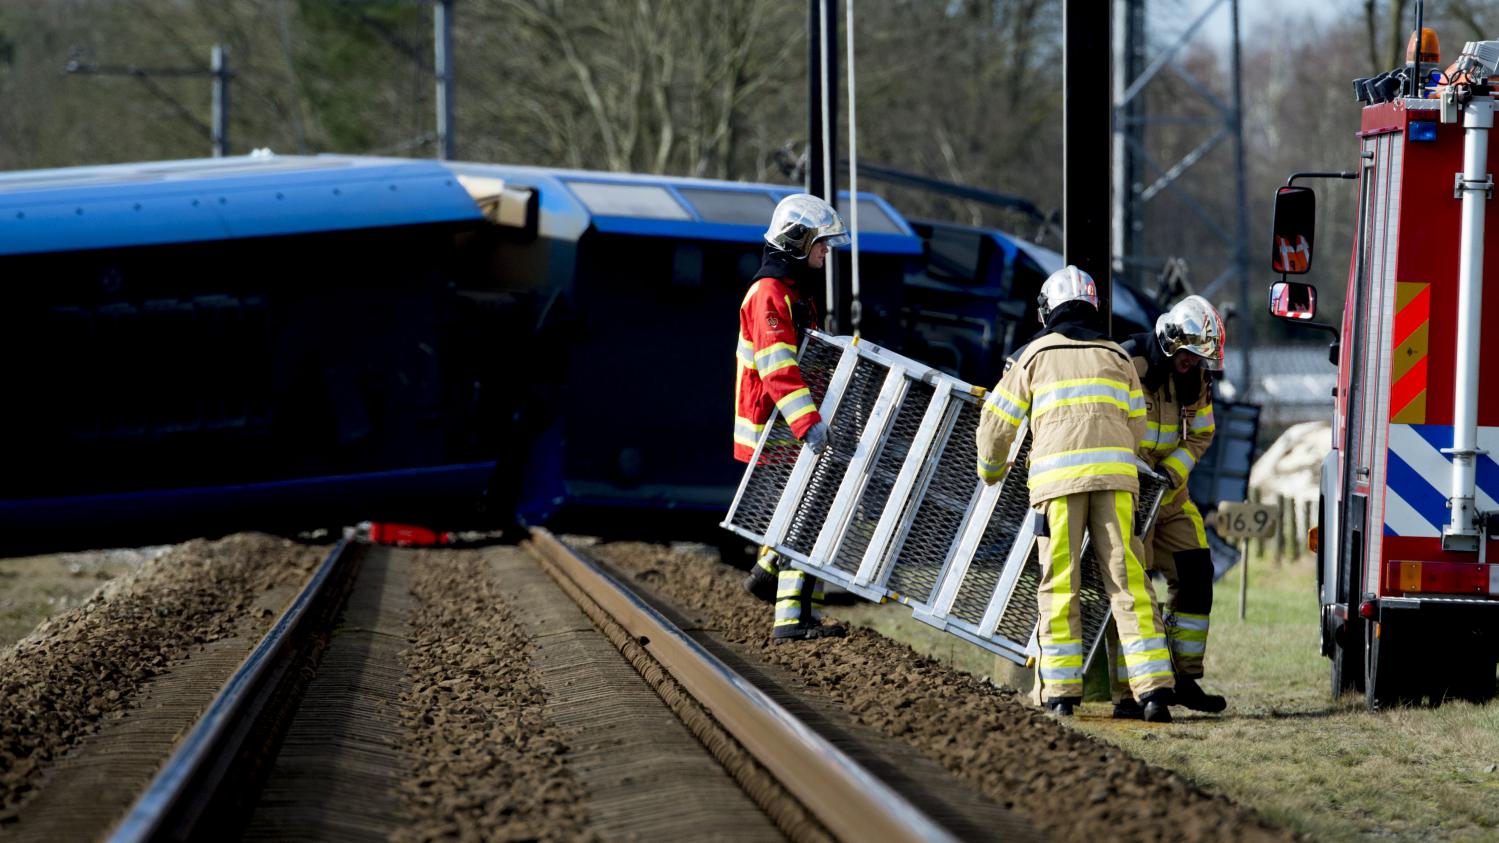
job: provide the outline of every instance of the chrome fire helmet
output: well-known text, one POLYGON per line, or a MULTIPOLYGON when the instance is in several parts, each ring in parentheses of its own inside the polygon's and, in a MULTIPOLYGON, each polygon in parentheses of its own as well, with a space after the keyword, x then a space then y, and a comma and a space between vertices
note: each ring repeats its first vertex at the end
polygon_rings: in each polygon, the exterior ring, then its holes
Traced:
POLYGON ((1040 321, 1045 324, 1053 312, 1062 305, 1072 301, 1085 301, 1097 310, 1099 303, 1095 282, 1088 273, 1073 265, 1069 265, 1052 273, 1042 284, 1037 301, 1040 321))
POLYGON ((1202 296, 1192 295, 1183 299, 1157 319, 1154 333, 1161 349, 1168 358, 1180 351, 1187 351, 1199 357, 1204 368, 1213 371, 1222 371, 1226 336, 1223 320, 1214 307, 1202 296))
POLYGON ((828 202, 812 195, 803 193, 789 196, 780 201, 774 212, 769 226, 764 235, 765 241, 773 247, 786 252, 797 258, 807 258, 815 242, 826 242, 830 248, 849 243, 848 230, 840 216, 828 202))

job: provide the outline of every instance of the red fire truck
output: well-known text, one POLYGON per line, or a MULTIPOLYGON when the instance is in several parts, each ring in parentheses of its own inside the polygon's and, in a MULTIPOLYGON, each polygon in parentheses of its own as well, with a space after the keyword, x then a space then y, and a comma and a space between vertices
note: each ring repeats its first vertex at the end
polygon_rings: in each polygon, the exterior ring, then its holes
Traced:
MULTIPOLYGON (((1276 194, 1272 267, 1285 275, 1308 271, 1312 262, 1315 195, 1296 180, 1314 176, 1358 179, 1357 232, 1341 326, 1319 325, 1332 332, 1339 375, 1331 452, 1321 472, 1322 507, 1311 543, 1317 548, 1323 653, 1330 658, 1333 695, 1362 689, 1370 708, 1451 698, 1488 699, 1494 695, 1499 621, 1499 536, 1499 308, 1499 274, 1499 237, 1499 221, 1485 218, 1497 162, 1487 143, 1496 110, 1491 81, 1499 85, 1499 41, 1470 42, 1434 91, 1361 81, 1360 167, 1354 172, 1296 174, 1276 194)), ((1270 310, 1276 317, 1314 325, 1316 289, 1283 277, 1271 287, 1270 310)))

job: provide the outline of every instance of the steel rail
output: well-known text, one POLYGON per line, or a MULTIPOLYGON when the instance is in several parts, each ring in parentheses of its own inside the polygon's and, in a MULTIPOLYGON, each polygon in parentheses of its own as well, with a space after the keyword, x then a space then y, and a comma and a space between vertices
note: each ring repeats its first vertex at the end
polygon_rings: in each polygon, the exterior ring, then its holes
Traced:
POLYGON ((232 824, 233 819, 223 813, 220 799, 235 798, 226 783, 233 775, 251 772, 238 765, 242 753, 250 749, 261 715, 283 698, 287 680, 294 680, 301 661, 288 657, 303 645, 319 620, 329 618, 337 611, 353 565, 349 535, 339 541, 291 603, 223 687, 107 840, 111 843, 139 843, 156 840, 205 839, 203 823, 232 824))
POLYGON ((957 839, 903 797, 743 678, 595 563, 572 550, 543 528, 532 528, 530 542, 535 551, 582 590, 644 647, 678 683, 697 699, 756 760, 784 784, 833 835, 844 841, 953 841, 957 839))

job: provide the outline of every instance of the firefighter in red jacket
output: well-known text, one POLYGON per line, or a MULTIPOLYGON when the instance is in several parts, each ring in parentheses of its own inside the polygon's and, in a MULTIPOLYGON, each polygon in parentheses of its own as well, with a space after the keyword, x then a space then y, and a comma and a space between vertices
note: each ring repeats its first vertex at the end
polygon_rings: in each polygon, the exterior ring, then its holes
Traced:
MULTIPOLYGON (((815 326, 815 308, 811 297, 831 248, 849 242, 846 226, 830 204, 810 194, 796 194, 780 201, 765 234, 764 259, 740 307, 738 343, 736 353, 734 458, 745 463, 752 459, 760 437, 775 410, 779 410, 794 435, 814 453, 822 453, 830 434, 797 364, 797 353, 804 330, 815 326)), ((835 624, 821 625, 821 583, 786 565, 772 549, 762 547, 757 563, 744 584, 746 589, 763 600, 775 595, 775 641, 841 636, 845 629, 835 624)))

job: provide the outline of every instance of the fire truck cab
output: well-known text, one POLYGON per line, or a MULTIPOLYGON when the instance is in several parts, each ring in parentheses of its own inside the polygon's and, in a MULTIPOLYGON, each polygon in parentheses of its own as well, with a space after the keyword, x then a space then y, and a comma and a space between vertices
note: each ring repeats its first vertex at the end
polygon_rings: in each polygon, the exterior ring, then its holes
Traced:
POLYGON ((1499 638, 1499 343, 1499 221, 1485 215, 1499 158, 1487 143, 1496 110, 1488 76, 1499 82, 1499 41, 1470 43, 1435 95, 1380 96, 1362 109, 1357 172, 1298 174, 1277 190, 1271 267, 1284 276, 1270 288, 1270 311, 1280 318, 1320 327, 1334 333, 1333 355, 1339 368, 1332 449, 1321 470, 1321 514, 1311 543, 1317 551, 1322 653, 1330 659, 1332 694, 1363 690, 1370 709, 1454 698, 1485 700, 1494 697, 1499 638), (1311 268, 1315 195, 1295 180, 1310 176, 1358 179, 1357 229, 1341 326, 1316 324, 1316 288, 1284 278, 1311 268))

